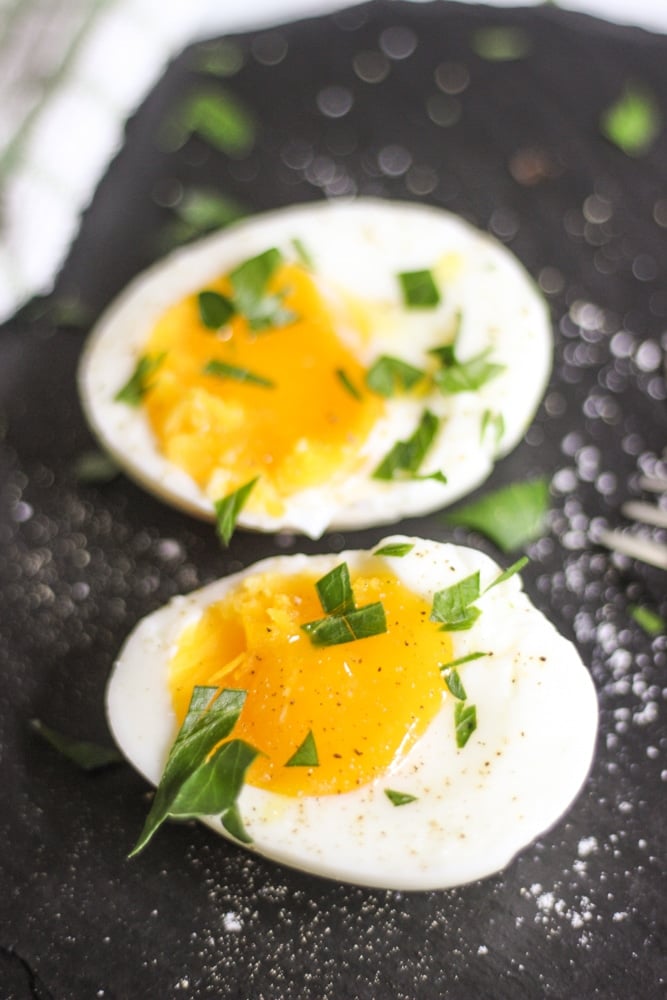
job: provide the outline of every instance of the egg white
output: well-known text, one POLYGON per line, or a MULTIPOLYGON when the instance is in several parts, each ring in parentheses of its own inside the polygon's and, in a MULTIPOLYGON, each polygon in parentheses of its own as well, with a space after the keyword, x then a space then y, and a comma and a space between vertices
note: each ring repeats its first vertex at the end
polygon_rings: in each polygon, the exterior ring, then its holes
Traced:
POLYGON ((295 238, 303 243, 313 260, 315 277, 328 289, 343 289, 345 293, 399 315, 398 329, 377 328, 362 362, 367 365, 386 353, 423 368, 428 348, 442 345, 460 313, 461 324, 456 353, 462 362, 491 347, 490 359, 506 369, 479 390, 446 396, 436 390, 424 398, 401 394, 388 401, 386 412, 362 447, 363 465, 351 475, 343 471, 318 487, 304 489, 287 498, 282 516, 242 510, 238 526, 264 531, 294 530, 316 538, 329 528, 360 528, 422 514, 447 505, 479 485, 490 473, 494 460, 517 445, 540 402, 550 372, 552 343, 550 323, 543 300, 525 270, 502 245, 450 213, 430 207, 371 199, 290 207, 248 219, 174 253, 134 280, 106 311, 91 334, 80 364, 79 385, 84 411, 99 440, 133 478, 157 496, 197 516, 213 519, 213 502, 188 474, 161 456, 142 408, 133 408, 113 398, 130 377, 156 320, 176 301, 197 291, 244 260, 275 246, 287 251, 295 238), (443 421, 419 473, 444 472, 449 482, 414 480, 385 482, 372 479, 370 474, 396 441, 411 436, 426 405, 443 421), (396 274, 418 269, 435 270, 443 302, 435 309, 404 309, 396 274), (502 415, 505 427, 499 439, 480 432, 484 411, 502 415), (438 277, 438 261, 455 254, 457 263, 438 277))
MULTIPOLYGON (((393 889, 430 889, 450 887, 489 875, 505 867, 517 852, 557 821, 582 787, 591 763, 597 727, 597 702, 592 682, 575 649, 533 605, 522 591, 520 577, 514 576, 485 593, 477 603, 482 613, 470 631, 452 632, 453 659, 481 649, 494 655, 467 663, 459 669, 470 703, 477 706, 477 728, 464 748, 457 750, 454 727, 454 698, 443 691, 443 706, 421 739, 390 773, 359 789, 340 795, 293 798, 244 785, 238 803, 255 852, 296 868, 353 883, 393 889), (417 801, 396 808, 385 796, 387 787, 417 796, 417 801)), ((415 547, 404 557, 381 557, 365 551, 348 551, 337 555, 272 557, 185 597, 179 597, 142 621, 128 639, 114 667, 107 692, 108 718, 117 743, 130 762, 150 781, 157 785, 178 728, 167 685, 168 665, 184 628, 198 619, 209 604, 219 601, 245 576, 259 572, 291 574, 307 570, 322 575, 344 560, 353 569, 388 566, 405 585, 431 602, 434 593, 479 570, 483 590, 501 571, 491 559, 476 550, 422 539, 392 536, 377 545, 406 541, 415 547)), ((216 817, 202 819, 222 836, 228 836, 216 817)))

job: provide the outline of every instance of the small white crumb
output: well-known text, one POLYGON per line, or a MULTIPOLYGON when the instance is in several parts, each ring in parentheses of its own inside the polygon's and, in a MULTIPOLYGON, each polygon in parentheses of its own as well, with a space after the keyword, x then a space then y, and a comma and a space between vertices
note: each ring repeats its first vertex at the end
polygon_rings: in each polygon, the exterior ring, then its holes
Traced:
POLYGON ((580 858, 588 857, 590 854, 595 853, 598 849, 598 840, 593 836, 581 838, 578 844, 578 854, 580 858))

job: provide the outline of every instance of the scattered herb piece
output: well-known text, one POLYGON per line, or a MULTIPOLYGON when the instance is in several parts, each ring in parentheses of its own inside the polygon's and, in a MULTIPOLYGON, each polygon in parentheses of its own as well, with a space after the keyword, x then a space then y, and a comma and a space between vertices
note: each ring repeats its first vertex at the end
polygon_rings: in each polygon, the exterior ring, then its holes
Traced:
POLYGON ((541 535, 544 530, 549 501, 549 490, 548 483, 543 477, 503 487, 445 516, 449 524, 463 526, 480 532, 489 538, 504 552, 511 552, 541 535))
POLYGON ((92 485, 108 483, 118 476, 120 468, 113 458, 106 453, 98 450, 86 450, 79 455, 73 465, 73 472, 76 479, 81 485, 92 485))
POLYGON ((165 122, 160 138, 162 146, 168 150, 175 150, 182 147, 190 135, 197 134, 216 149, 231 156, 243 157, 251 150, 255 140, 255 123, 246 109, 231 95, 221 90, 201 89, 187 97, 172 118, 165 122))
POLYGON ((306 623, 301 626, 315 646, 327 646, 341 644, 387 632, 386 616, 381 602, 376 602, 356 609, 347 563, 342 563, 316 582, 316 588, 321 605, 328 617, 306 623))
POLYGON ((203 374, 217 377, 223 379, 228 379, 240 382, 246 382, 250 384, 267 388, 271 388, 275 387, 275 382, 257 374, 252 372, 246 368, 234 366, 218 360, 212 360, 206 363, 202 370, 203 374))
POLYGON ((151 378, 163 362, 166 355, 162 353, 156 356, 145 355, 140 358, 130 378, 114 397, 115 401, 122 402, 132 406, 139 406, 146 393, 152 388, 151 378))
POLYGON ((230 279, 234 293, 233 298, 236 309, 245 316, 251 329, 257 332, 265 329, 282 327, 295 321, 296 315, 290 310, 285 308, 282 303, 283 295, 266 295, 266 287, 271 277, 283 262, 283 254, 276 248, 271 248, 261 254, 247 260, 230 273, 230 279))
POLYGON ((213 44, 203 44, 195 51, 195 69, 201 72, 221 77, 230 77, 234 75, 242 68, 244 61, 243 53, 240 47, 231 41, 224 40, 213 44))
POLYGON ((506 581, 513 576, 521 571, 530 560, 525 556, 523 556, 496 577, 485 589, 485 593, 492 589, 494 587, 506 581))
POLYGON ((286 763, 284 767, 314 767, 319 766, 319 760, 316 746, 312 730, 310 730, 299 747, 286 763))
POLYGON ((239 204, 233 200, 218 193, 201 188, 193 188, 186 191, 174 210, 182 222, 192 227, 195 232, 202 233, 225 226, 246 214, 239 204))
POLYGON ((374 554, 380 556, 403 557, 409 553, 414 547, 414 543, 390 543, 374 551, 374 554))
POLYGON ((229 807, 221 814, 220 819, 221 823, 228 833, 241 843, 248 844, 252 844, 252 839, 248 834, 243 824, 237 804, 235 804, 229 807))
MULTIPOLYGON (((472 391, 476 391, 505 370, 505 366, 487 360, 492 349, 487 349, 465 362, 457 361, 452 347, 450 354, 453 360, 434 373, 433 379, 442 393, 449 394, 472 391)), ((437 349, 443 359, 442 349, 437 349)))
POLYGON ((458 631, 470 629, 481 613, 473 604, 481 595, 480 586, 480 572, 476 572, 454 584, 435 593, 433 599, 430 620, 442 623, 441 631, 458 631))
POLYGON ((495 447, 497 448, 503 436, 505 429, 505 421, 502 413, 495 413, 487 409, 482 416, 480 440, 484 439, 487 433, 492 433, 495 447))
POLYGON ((396 807, 405 805, 418 800, 417 797, 413 795, 390 789, 385 789, 385 794, 391 803, 396 807))
POLYGON ((489 653, 483 652, 472 652, 474 653, 467 654, 454 660, 444 664, 439 664, 439 670, 443 673, 453 668, 457 668, 462 665, 490 655, 489 653))
POLYGON ((345 389, 355 400, 360 401, 362 400, 362 395, 358 388, 353 384, 344 369, 340 368, 335 371, 337 377, 345 389))
POLYGON ((405 476, 409 478, 417 472, 436 435, 441 421, 430 411, 426 409, 423 413, 419 424, 413 435, 405 441, 399 441, 393 446, 373 473, 373 478, 385 480, 391 480, 405 476))
POLYGON ((463 701, 467 700, 467 695, 459 674, 455 667, 451 666, 442 671, 444 680, 447 687, 451 694, 457 699, 463 701))
POLYGON ((52 747, 84 771, 94 771, 123 761, 122 755, 114 748, 104 746, 91 742, 74 739, 53 729, 36 718, 29 721, 30 728, 52 747))
POLYGON ((246 691, 225 689, 217 696, 218 688, 197 686, 194 690, 186 716, 170 752, 148 816, 138 840, 130 854, 134 856, 145 847, 161 824, 168 818, 183 818, 219 814, 226 829, 242 828, 236 807, 247 769, 260 751, 242 740, 234 739, 224 743, 236 724, 246 697, 246 691))
POLYGON ((645 632, 651 636, 656 636, 664 632, 667 627, 667 624, 662 617, 647 607, 632 605, 629 609, 632 618, 645 632))
POLYGON ((398 273, 398 278, 402 291, 404 302, 407 308, 432 308, 438 305, 441 300, 440 293, 430 270, 419 270, 415 271, 398 273))
POLYGON ((238 517, 259 477, 256 477, 222 498, 214 502, 217 534, 226 547, 229 543, 235 529, 238 517))
POLYGON ((198 294, 198 306, 201 322, 206 328, 217 331, 229 322, 236 310, 233 302, 225 296, 215 291, 205 290, 198 294))
POLYGON ((522 29, 510 27, 489 27, 479 29, 474 32, 472 38, 472 49, 480 58, 490 61, 511 61, 523 58, 528 54, 531 48, 530 38, 522 29))
POLYGON ((455 728, 457 747, 460 749, 464 747, 472 734, 477 729, 476 706, 472 705, 468 705, 461 701, 457 701, 454 710, 455 728))
POLYGON ((313 270, 314 266, 314 263, 311 255, 301 240, 297 236, 290 241, 294 249, 297 257, 302 266, 309 270, 313 270))
POLYGON ((424 372, 402 360, 391 356, 383 355, 376 360, 367 372, 366 381, 368 388, 382 396, 387 398, 395 395, 400 390, 408 391, 424 378, 424 372))
POLYGON ((647 153, 661 130, 662 125, 659 107, 653 94, 647 89, 636 84, 628 83, 625 87, 618 100, 603 113, 600 120, 600 127, 603 135, 629 156, 638 157, 647 153))

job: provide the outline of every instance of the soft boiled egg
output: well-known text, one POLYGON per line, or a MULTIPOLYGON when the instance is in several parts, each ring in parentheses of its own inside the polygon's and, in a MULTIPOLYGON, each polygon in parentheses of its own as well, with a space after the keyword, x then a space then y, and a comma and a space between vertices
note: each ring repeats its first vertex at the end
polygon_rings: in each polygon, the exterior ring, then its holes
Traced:
POLYGON ((251 484, 238 520, 240 526, 263 531, 294 530, 316 538, 329 528, 361 528, 439 509, 477 486, 489 475, 494 459, 516 446, 539 404, 551 368, 551 330, 544 303, 526 272, 503 246, 451 214, 435 208, 371 199, 292 207, 254 217, 178 251, 135 280, 101 318, 85 350, 80 369, 81 396, 89 422, 103 444, 131 476, 160 497, 196 515, 213 519, 216 503, 251 484))
MULTIPOLYGON (((107 695, 108 718, 117 743, 133 765, 158 787, 151 818, 198 816, 219 833, 247 841, 251 850, 302 870, 358 884, 397 889, 435 889, 461 884, 499 871, 524 847, 558 820, 580 790, 591 763, 597 727, 597 702, 592 682, 575 649, 528 600, 517 572, 502 571, 489 557, 473 549, 412 537, 392 536, 370 551, 347 551, 337 555, 272 557, 171 603, 141 621, 127 641, 112 672, 107 695), (223 735, 197 743, 226 699, 237 710, 223 735), (222 785, 237 782, 234 801, 220 799, 222 785)), ((139 846, 153 833, 149 821, 139 846)))

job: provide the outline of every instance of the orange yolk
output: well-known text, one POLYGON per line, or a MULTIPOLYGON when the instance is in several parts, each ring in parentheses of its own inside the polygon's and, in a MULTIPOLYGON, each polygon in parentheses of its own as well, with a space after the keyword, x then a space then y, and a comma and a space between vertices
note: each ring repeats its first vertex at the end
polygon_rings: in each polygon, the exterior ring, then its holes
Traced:
MULTIPOLYGON (((334 308, 324 300, 312 277, 300 265, 282 263, 268 284, 266 295, 283 295, 282 305, 296 316, 289 325, 254 332, 242 316, 236 316, 218 332, 206 328, 200 318, 197 295, 189 296, 168 309, 158 321, 144 350, 150 357, 164 356, 143 402, 159 448, 166 458, 186 471, 214 501, 255 477, 260 477, 246 508, 280 516, 284 498, 301 489, 326 482, 338 470, 353 470, 359 461, 359 449, 384 408, 378 396, 365 392, 359 401, 345 387, 344 378, 361 391, 365 373, 353 346, 362 347, 364 334, 343 302, 334 308), (202 373, 210 360, 243 369, 272 383, 270 387, 202 373), (351 348, 337 334, 343 324, 351 341, 351 348)), ((229 281, 223 278, 207 287, 211 290, 230 295, 229 281)))
POLYGON ((292 796, 345 793, 388 773, 393 762, 401 760, 423 733, 442 705, 444 687, 438 664, 451 660, 451 639, 429 620, 430 606, 390 574, 352 576, 357 608, 379 600, 384 604, 388 630, 383 634, 328 647, 314 647, 300 625, 323 617, 313 575, 260 574, 246 578, 223 601, 208 608, 197 622, 185 629, 169 667, 169 686, 179 723, 184 719, 194 685, 205 685, 246 690, 246 702, 231 737, 245 739, 264 753, 253 762, 246 778, 248 784, 292 796), (311 730, 320 760, 317 767, 285 766, 311 730))

